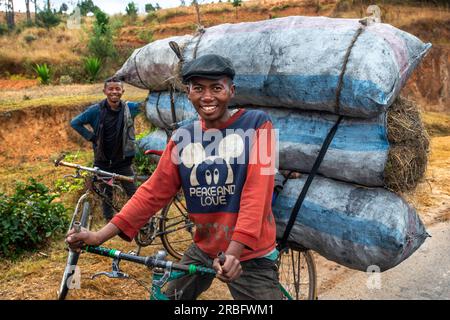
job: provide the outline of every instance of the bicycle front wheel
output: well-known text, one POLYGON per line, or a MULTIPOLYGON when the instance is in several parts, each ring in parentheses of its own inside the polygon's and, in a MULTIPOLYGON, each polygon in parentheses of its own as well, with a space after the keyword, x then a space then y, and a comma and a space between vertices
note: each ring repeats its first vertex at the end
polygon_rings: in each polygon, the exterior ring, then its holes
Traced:
POLYGON ((278 261, 279 281, 283 289, 286 299, 301 300, 317 300, 317 288, 316 290, 317 283, 316 268, 314 258, 310 250, 298 251, 290 249, 286 252, 281 253, 278 261))
POLYGON ((177 259, 181 259, 181 258, 188 247, 192 244, 194 235, 195 225, 189 219, 187 209, 185 205, 185 200, 178 194, 172 201, 171 203, 164 208, 161 213, 162 218, 160 222, 161 241, 168 253, 177 259))
MULTIPOLYGON (((77 272, 77 268, 76 268, 80 254, 71 250, 69 250, 67 261, 63 276, 61 281, 60 286, 58 293, 58 300, 65 300, 68 293, 69 289, 76 287, 77 281, 76 276, 80 276, 77 272)), ((89 202, 85 201, 83 205, 83 208, 80 222, 82 227, 88 228, 89 220, 91 211, 89 202)), ((73 225, 69 228, 72 229, 73 225)))

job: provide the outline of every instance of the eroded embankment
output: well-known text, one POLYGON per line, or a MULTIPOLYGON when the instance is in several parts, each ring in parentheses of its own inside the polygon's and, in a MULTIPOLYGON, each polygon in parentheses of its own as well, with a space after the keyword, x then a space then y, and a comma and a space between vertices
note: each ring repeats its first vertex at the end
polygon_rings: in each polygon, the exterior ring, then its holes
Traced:
POLYGON ((76 150, 89 147, 88 143, 84 142, 82 138, 70 127, 70 120, 76 115, 87 107, 86 105, 75 105, 66 107, 55 107, 45 106, 9 111, 0 113, 0 162, 4 166, 19 164, 25 162, 45 160, 64 151, 76 150))

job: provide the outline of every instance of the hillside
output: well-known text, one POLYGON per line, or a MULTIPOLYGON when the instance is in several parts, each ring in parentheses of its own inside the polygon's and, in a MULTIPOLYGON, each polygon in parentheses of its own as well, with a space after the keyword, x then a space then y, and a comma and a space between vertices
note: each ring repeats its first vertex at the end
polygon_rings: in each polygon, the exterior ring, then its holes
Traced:
MULTIPOLYGON (((427 111, 450 111, 450 89, 449 85, 450 63, 450 11, 448 6, 426 5, 424 1, 405 5, 403 1, 377 1, 382 11, 382 21, 416 35, 422 40, 433 44, 433 48, 412 76, 403 93, 413 98, 427 111)), ((0 77, 7 78, 19 74, 28 78, 35 77, 32 67, 37 63, 47 63, 52 67, 54 83, 58 83, 61 76, 68 75, 76 82, 84 82, 86 77, 82 64, 84 57, 88 56, 87 41, 92 25, 92 18, 83 18, 81 29, 70 30, 63 24, 49 30, 34 27, 30 28, 21 27, 12 34, 0 36, 0 77)), ((294 15, 358 18, 365 16, 368 1, 360 0, 282 0, 245 1, 237 10, 229 3, 220 3, 200 5, 201 24, 206 27, 224 23, 231 23, 262 20, 294 15)), ((197 18, 194 7, 190 6, 162 10, 138 17, 134 22, 121 14, 109 18, 114 34, 114 42, 118 52, 118 58, 109 62, 103 68, 102 76, 107 76, 119 68, 133 50, 155 40, 176 35, 191 34, 197 29, 197 18)))

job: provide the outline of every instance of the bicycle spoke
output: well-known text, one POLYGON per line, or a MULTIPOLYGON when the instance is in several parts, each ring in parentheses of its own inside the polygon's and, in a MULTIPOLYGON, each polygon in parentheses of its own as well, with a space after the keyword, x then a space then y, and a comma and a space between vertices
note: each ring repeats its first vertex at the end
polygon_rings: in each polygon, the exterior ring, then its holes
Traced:
POLYGON ((279 269, 280 282, 293 299, 309 299, 313 294, 311 285, 315 286, 314 279, 310 278, 314 275, 314 266, 312 265, 313 261, 307 257, 305 251, 300 251, 290 250, 286 253, 280 254, 279 269))

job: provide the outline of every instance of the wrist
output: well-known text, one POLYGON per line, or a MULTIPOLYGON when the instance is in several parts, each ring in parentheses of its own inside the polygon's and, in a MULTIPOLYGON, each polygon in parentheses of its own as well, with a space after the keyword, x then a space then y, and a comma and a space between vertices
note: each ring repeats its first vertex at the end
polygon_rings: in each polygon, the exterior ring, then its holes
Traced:
POLYGON ((225 253, 227 255, 231 255, 235 257, 235 258, 239 260, 241 255, 244 248, 244 245, 236 241, 232 240, 229 245, 225 253))

